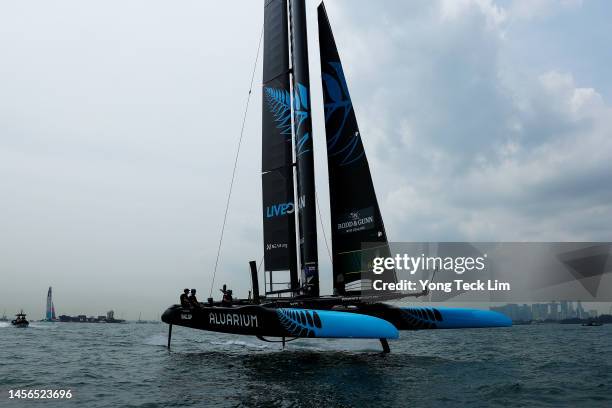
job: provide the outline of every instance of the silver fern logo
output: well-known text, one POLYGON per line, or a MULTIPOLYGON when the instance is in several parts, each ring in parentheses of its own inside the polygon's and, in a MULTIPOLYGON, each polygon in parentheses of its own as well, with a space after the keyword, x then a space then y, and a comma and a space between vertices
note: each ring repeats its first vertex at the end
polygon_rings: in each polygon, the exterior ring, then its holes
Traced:
POLYGON ((283 327, 290 335, 298 337, 317 337, 316 332, 323 327, 320 317, 316 311, 300 309, 288 309, 278 308, 277 312, 280 322, 283 327))
POLYGON ((277 129, 279 129, 281 134, 287 135, 291 136, 291 100, 290 93, 284 89, 269 87, 265 87, 264 92, 269 112, 271 113, 275 122, 277 129))
POLYGON ((293 91, 293 98, 288 90, 279 88, 267 87, 264 88, 264 94, 268 109, 272 115, 277 129, 279 129, 281 134, 292 136, 291 127, 292 123, 291 118, 292 111, 291 107, 293 102, 293 110, 296 139, 296 153, 298 156, 310 151, 309 146, 310 135, 308 131, 304 132, 300 132, 303 124, 309 115, 309 110, 308 89, 303 85, 298 83, 293 91))
MULTIPOLYGON (((352 111, 352 104, 342 66, 338 61, 327 62, 322 75, 325 98, 325 105, 324 105, 326 125, 329 131, 327 143, 328 153, 329 157, 337 160, 340 166, 345 166, 356 162, 363 157, 365 153, 360 138, 359 130, 344 132, 346 124, 352 111)), ((357 126, 355 121, 354 128, 357 126)))

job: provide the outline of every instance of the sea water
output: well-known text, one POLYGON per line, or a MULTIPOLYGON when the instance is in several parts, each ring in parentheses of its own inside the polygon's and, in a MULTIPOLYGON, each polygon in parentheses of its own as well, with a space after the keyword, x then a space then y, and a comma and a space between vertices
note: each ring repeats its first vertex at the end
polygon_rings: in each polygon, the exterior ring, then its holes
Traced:
POLYGON ((612 406, 612 325, 598 327, 552 324, 517 326, 509 328, 402 332, 400 340, 390 342, 392 354, 382 355, 377 340, 341 340, 307 339, 290 342, 283 351, 280 344, 266 343, 250 337, 210 333, 178 327, 173 328, 172 351, 166 350, 167 328, 165 324, 34 323, 27 328, 15 328, 0 322, 0 406, 167 407, 211 406, 310 407, 428 407, 449 406, 608 407, 612 406), (73 398, 60 400, 10 400, 8 391, 19 389, 70 389, 73 398))

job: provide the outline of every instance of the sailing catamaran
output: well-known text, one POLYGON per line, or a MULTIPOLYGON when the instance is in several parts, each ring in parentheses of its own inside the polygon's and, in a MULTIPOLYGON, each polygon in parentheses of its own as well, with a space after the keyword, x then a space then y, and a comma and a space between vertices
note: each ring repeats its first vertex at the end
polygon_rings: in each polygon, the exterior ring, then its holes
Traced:
POLYGON ((52 287, 49 287, 47 297, 46 309, 45 314, 45 320, 48 321, 56 321, 58 320, 56 316, 54 305, 52 297, 52 287))
MULTIPOLYGON (((255 336, 264 341, 279 337, 283 343, 298 338, 379 338, 384 351, 389 352, 388 339, 398 338, 400 330, 492 327, 511 326, 510 320, 501 314, 490 311, 434 307, 399 307, 382 302, 408 296, 401 293, 381 293, 372 291, 373 275, 368 262, 375 256, 390 256, 390 250, 368 163, 339 56, 324 5, 318 7, 318 23, 326 134, 332 232, 333 295, 320 296, 319 279, 312 129, 305 0, 264 0, 264 30, 262 110, 262 178, 265 294, 260 296, 256 261, 250 261, 253 297, 233 301, 231 305, 209 299, 194 309, 174 304, 163 313, 161 320, 169 325, 168 349, 173 325, 220 332, 255 336), (288 275, 290 282, 275 282, 274 276, 288 275)), ((389 283, 397 280, 395 271, 389 271, 375 277, 389 283)))

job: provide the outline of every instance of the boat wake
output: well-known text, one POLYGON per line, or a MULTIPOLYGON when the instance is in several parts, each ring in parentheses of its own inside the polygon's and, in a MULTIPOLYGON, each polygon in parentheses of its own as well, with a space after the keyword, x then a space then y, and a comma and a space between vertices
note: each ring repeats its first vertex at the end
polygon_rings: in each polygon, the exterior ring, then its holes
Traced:
POLYGON ((167 336, 162 334, 157 334, 149 337, 144 340, 144 344, 154 346, 164 346, 164 348, 167 344, 167 336))
POLYGON ((343 339, 328 339, 311 342, 296 341, 298 342, 292 344, 287 348, 290 350, 292 349, 301 351, 316 352, 325 352, 330 351, 352 353, 373 352, 371 351, 380 352, 380 347, 377 341, 369 339, 350 339, 353 341, 343 341, 343 339))
POLYGON ((261 350, 270 348, 269 344, 260 344, 254 343, 238 340, 229 340, 225 341, 211 341, 210 344, 218 346, 238 346, 244 348, 248 348, 257 349, 261 350))
POLYGON ((10 327, 10 323, 6 322, 0 322, 0 328, 9 327, 10 327))
POLYGON ((55 324, 51 324, 40 322, 36 322, 38 323, 30 323, 29 328, 42 329, 55 329, 57 326, 55 324))

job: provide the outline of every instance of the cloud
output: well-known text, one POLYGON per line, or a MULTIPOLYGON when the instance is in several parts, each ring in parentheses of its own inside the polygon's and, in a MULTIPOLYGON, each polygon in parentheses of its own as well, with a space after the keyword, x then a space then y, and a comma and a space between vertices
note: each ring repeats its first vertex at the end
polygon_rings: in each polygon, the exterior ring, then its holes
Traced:
MULTIPOLYGON (((366 16, 352 10, 344 11, 359 21, 342 36, 358 38, 358 55, 365 49, 373 49, 376 56, 346 70, 354 70, 358 89, 354 101, 370 157, 390 235, 394 240, 607 240, 612 232, 612 194, 605 188, 606 180, 612 173, 612 111, 595 88, 578 85, 576 78, 561 67, 537 73, 528 70, 528 61, 512 60, 514 33, 508 23, 510 18, 541 16, 556 5, 543 1, 527 10, 528 5, 514 2, 505 8, 491 1, 423 2, 418 12, 399 3, 387 6, 382 17, 366 16), (377 47, 378 39, 367 34, 371 27, 382 27, 393 34, 390 46, 377 47), (364 77, 375 71, 380 72, 377 79, 364 77)), ((580 6, 580 2, 561 2, 558 6, 568 8, 580 6)), ((348 60, 354 61, 358 58, 349 54, 348 60)), ((349 73, 349 86, 355 87, 349 73)), ((353 52, 350 46, 341 52, 353 52)))
POLYGON ((442 21, 460 19, 465 18, 466 14, 476 11, 484 16, 488 26, 491 28, 498 26, 505 21, 507 17, 505 9, 497 5, 491 0, 442 0, 440 4, 440 13, 442 21))
POLYGON ((572 9, 582 6, 584 0, 515 0, 510 4, 508 13, 511 17, 519 19, 532 19, 545 17, 564 9, 572 9))

